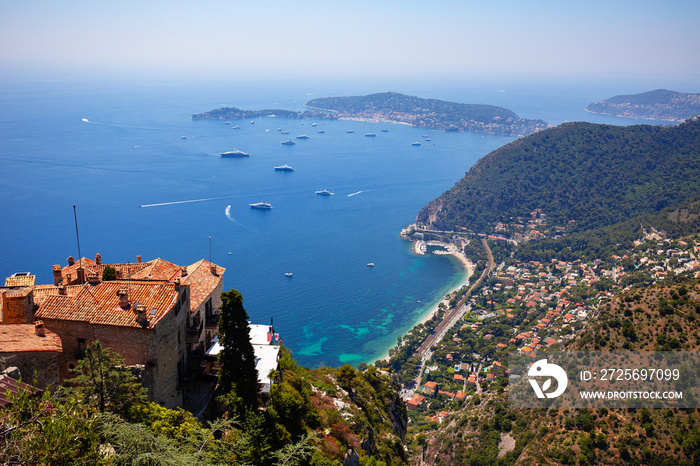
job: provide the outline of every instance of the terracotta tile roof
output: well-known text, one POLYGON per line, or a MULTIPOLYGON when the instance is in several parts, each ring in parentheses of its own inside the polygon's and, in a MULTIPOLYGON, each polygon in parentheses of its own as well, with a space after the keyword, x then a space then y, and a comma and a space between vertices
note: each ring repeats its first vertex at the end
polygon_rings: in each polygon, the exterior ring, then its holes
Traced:
POLYGON ((5 281, 5 287, 13 287, 34 286, 35 284, 35 275, 24 275, 14 276, 7 277, 5 281))
POLYGON ((88 258, 83 258, 71 265, 64 267, 61 271, 62 278, 65 284, 69 273, 73 282, 77 279, 77 268, 82 265, 85 269, 85 277, 87 278, 88 274, 92 272, 96 273, 101 278, 104 270, 108 266, 113 267, 117 272, 117 278, 123 279, 134 278, 134 275, 147 268, 152 266, 157 260, 146 262, 127 263, 119 264, 108 264, 104 263, 98 264, 93 260, 88 258))
POLYGON ((29 293, 33 292, 31 287, 23 287, 21 288, 14 288, 6 289, 2 290, 3 294, 8 297, 26 297, 29 293))
POLYGON ((139 271, 131 275, 131 279, 162 280, 171 281, 179 276, 181 272, 181 267, 159 258, 148 263, 146 267, 143 268, 139 271))
MULTIPOLYGON (((33 288, 34 303, 39 306, 41 306, 49 296, 59 296, 59 287, 52 285, 38 285, 33 288)), ((71 286, 66 286, 65 289, 66 294, 70 296, 75 296, 79 292, 83 285, 73 285, 71 286)))
POLYGON ((16 324, 14 325, 0 325, 0 352, 5 353, 26 352, 51 351, 62 352, 62 347, 60 337, 47 329, 45 329, 45 337, 40 337, 35 334, 35 324, 16 324))
POLYGON ((134 309, 136 303, 145 305, 147 312, 148 323, 147 328, 153 328, 162 317, 173 307, 177 300, 178 294, 173 283, 150 281, 116 281, 104 282, 97 285, 82 285, 79 292, 74 296, 51 296, 47 298, 36 314, 37 319, 55 319, 87 322, 93 324, 121 326, 140 328, 134 309), (128 289, 131 307, 125 310, 120 307, 117 292, 121 289, 128 289))
POLYGON ((203 259, 187 267, 187 275, 181 278, 181 284, 186 285, 190 285, 190 308, 192 312, 196 311, 211 294, 222 279, 226 269, 203 259), (212 275, 211 268, 213 264, 216 268, 217 275, 212 275))
POLYGON ((43 391, 25 383, 17 381, 6 375, 0 375, 0 407, 4 407, 13 403, 7 398, 8 392, 15 394, 21 390, 34 394, 42 392, 43 391))
POLYGON ((62 278, 65 282, 68 274, 70 274, 73 281, 75 281, 78 275, 77 272, 78 268, 82 266, 82 267, 86 269, 85 272, 86 278, 88 273, 95 270, 92 269, 96 264, 94 261, 88 258, 82 258, 81 260, 75 261, 73 265, 65 266, 61 271, 62 278))

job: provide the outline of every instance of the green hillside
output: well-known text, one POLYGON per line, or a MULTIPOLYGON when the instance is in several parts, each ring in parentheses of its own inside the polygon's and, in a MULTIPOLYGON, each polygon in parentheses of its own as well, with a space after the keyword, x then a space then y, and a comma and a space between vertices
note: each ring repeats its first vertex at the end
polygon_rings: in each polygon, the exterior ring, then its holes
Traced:
POLYGON ((566 224, 573 219, 579 231, 605 227, 642 215, 675 209, 700 198, 700 120, 694 119, 678 126, 666 127, 643 125, 624 127, 586 123, 568 123, 515 141, 489 154, 477 162, 457 184, 419 212, 416 221, 440 229, 452 229, 459 226, 482 232, 489 232, 495 222, 526 216, 538 208, 557 224, 566 224))

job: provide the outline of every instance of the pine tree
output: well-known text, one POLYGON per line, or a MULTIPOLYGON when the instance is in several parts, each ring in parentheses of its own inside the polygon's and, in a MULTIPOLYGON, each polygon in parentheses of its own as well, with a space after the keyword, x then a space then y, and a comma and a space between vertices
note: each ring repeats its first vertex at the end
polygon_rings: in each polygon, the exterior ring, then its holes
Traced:
POLYGON ((102 281, 113 281, 117 279, 116 269, 109 265, 106 265, 103 271, 102 277, 102 281))
POLYGON ((123 358, 118 354, 102 346, 99 340, 95 340, 85 349, 85 356, 71 372, 77 376, 71 380, 82 394, 88 404, 94 404, 102 412, 109 411, 127 417, 130 408, 135 405, 146 403, 146 390, 132 373, 130 368, 125 367, 123 358))
POLYGON ((257 396, 258 390, 254 351, 250 339, 250 327, 248 321, 248 315, 243 306, 243 297, 237 290, 233 289, 221 294, 222 301, 218 334, 219 342, 222 347, 219 357, 220 368, 219 373, 219 379, 220 387, 229 406, 235 413, 241 414, 245 411, 257 409, 257 396))

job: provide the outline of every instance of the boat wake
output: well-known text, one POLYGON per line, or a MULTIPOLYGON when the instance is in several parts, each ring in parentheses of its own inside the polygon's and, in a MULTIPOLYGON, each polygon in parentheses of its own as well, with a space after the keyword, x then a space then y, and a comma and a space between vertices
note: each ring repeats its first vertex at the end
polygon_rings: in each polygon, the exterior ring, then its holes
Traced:
POLYGON ((148 207, 154 207, 172 205, 189 203, 202 202, 221 199, 224 197, 215 197, 213 198, 196 199, 190 200, 176 201, 170 202, 150 204, 140 205, 139 207, 143 208, 148 207))
POLYGON ((240 226, 251 231, 255 231, 250 228, 245 226, 246 225, 241 224, 232 217, 230 213, 231 209, 231 205, 228 205, 225 210, 225 214, 228 220, 235 224, 240 226))
POLYGON ((347 197, 351 197, 362 193, 370 192, 373 190, 362 190, 354 193, 348 194, 347 197))

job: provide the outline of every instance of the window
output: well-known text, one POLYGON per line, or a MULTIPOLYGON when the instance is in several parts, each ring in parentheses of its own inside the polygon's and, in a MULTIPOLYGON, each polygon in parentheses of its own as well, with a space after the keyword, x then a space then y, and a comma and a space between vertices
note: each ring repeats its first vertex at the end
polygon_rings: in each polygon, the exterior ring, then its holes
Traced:
POLYGON ((213 312, 212 305, 212 301, 210 297, 206 302, 205 305, 205 312, 206 320, 209 321, 212 317, 212 310, 213 312))
POLYGON ((82 338, 78 338, 77 341, 77 359, 81 359, 85 357, 86 344, 86 340, 82 338))

